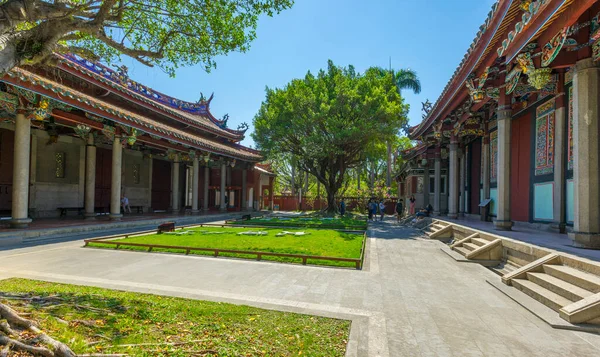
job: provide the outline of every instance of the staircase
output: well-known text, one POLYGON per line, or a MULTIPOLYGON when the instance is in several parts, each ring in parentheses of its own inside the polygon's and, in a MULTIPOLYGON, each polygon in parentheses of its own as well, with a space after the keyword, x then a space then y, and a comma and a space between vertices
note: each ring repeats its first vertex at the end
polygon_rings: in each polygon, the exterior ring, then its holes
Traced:
POLYGON ((600 324, 600 276, 568 266, 562 264, 560 256, 553 254, 547 256, 520 268, 504 266, 506 270, 513 269, 502 277, 503 282, 509 284, 560 314, 562 318, 572 323, 600 324))
POLYGON ((444 235, 443 239, 444 238, 451 238, 452 231, 451 230, 451 224, 443 221, 437 220, 433 220, 431 224, 427 226, 423 229, 424 233, 430 238, 436 238, 440 236, 440 235, 444 235), (449 234, 442 234, 447 231, 448 231, 449 229, 449 234))

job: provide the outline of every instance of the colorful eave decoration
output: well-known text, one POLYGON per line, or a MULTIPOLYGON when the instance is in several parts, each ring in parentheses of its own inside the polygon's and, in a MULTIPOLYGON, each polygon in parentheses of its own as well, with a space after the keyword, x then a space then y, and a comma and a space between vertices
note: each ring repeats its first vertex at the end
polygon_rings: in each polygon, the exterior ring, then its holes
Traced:
POLYGON ((502 57, 509 46, 514 40, 531 22, 535 17, 551 0, 538 0, 536 1, 531 1, 528 6, 528 11, 526 11, 522 14, 521 21, 516 23, 515 29, 509 32, 507 38, 503 40, 502 44, 497 50, 498 57, 502 57))
MULTIPOLYGON (((254 150, 237 145, 231 147, 227 145, 199 139, 183 131, 178 130, 159 123, 150 123, 147 119, 128 111, 113 107, 98 100, 46 79, 17 67, 7 73, 8 77, 29 83, 55 93, 61 98, 75 101, 99 111, 107 113, 108 117, 99 112, 89 113, 93 116, 106 117, 108 121, 116 120, 115 123, 129 126, 135 130, 136 139, 140 133, 145 133, 172 140, 176 143, 184 145, 195 145, 204 150, 208 150, 228 156, 238 156, 247 160, 260 161, 262 158, 260 154, 254 150)), ((32 114, 47 119, 51 114, 52 106, 46 104, 45 99, 37 109, 33 108, 32 114)), ((18 92, 23 94, 30 103, 38 105, 37 94, 29 90, 14 86, 18 92)), ((114 135, 114 130, 110 133, 104 131, 115 127, 108 125, 103 125, 103 134, 110 136, 114 135)), ((15 100, 5 94, 6 99, 2 103, 5 108, 15 100)), ((46 99, 50 101, 55 102, 51 97, 46 99)), ((82 107, 81 109, 87 112, 86 108, 82 107)))

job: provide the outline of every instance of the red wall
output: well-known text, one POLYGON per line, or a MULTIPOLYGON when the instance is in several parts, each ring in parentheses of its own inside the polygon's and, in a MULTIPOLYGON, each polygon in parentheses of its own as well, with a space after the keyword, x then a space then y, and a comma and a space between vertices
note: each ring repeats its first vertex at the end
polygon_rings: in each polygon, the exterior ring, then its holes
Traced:
POLYGON ((12 207, 12 193, 13 171, 14 149, 14 132, 4 129, 0 129, 0 211, 9 211, 12 207))
POLYGON ((480 200, 480 185, 481 163, 481 156, 482 142, 481 138, 480 138, 470 144, 469 153, 471 155, 470 180, 470 214, 479 214, 480 212, 479 206, 480 200))
POLYGON ((151 207, 156 210, 166 210, 170 207, 171 193, 171 163, 163 160, 153 159, 152 170, 152 180, 151 203, 151 207))
POLYGON ((97 148, 96 155, 96 170, 95 193, 95 207, 102 207, 107 210, 110 208, 110 199, 112 175, 112 151, 107 149, 97 148))
POLYGON ((511 134, 511 171, 510 175, 511 193, 510 199, 511 219, 517 221, 521 221, 525 222, 529 221, 530 193, 531 146, 532 139, 531 134, 531 113, 527 113, 519 118, 512 121, 511 134))

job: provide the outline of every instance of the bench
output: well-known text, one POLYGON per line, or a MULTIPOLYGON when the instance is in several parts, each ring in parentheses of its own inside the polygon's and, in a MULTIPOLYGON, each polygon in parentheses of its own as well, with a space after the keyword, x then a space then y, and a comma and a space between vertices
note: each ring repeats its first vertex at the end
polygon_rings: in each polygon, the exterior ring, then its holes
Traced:
POLYGON ((82 215, 84 208, 85 207, 59 207, 56 209, 60 210, 60 217, 62 217, 66 216, 68 211, 77 211, 78 213, 78 215, 82 215))
POLYGON ((157 233, 159 234, 165 232, 174 232, 175 230, 175 222, 166 222, 161 224, 160 224, 157 229, 157 233))
POLYGON ((145 206, 139 205, 131 205, 129 206, 132 211, 135 210, 136 210, 137 213, 143 213, 143 207, 145 206))

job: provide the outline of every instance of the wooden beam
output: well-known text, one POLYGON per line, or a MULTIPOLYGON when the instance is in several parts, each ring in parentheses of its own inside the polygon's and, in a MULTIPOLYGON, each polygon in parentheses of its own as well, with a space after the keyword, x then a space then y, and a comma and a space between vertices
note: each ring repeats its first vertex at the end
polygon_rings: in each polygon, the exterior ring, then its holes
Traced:
POLYGON ((538 44, 541 48, 547 43, 558 33, 564 28, 572 25, 578 21, 578 19, 598 0, 577 0, 572 2, 546 30, 538 37, 538 44))

